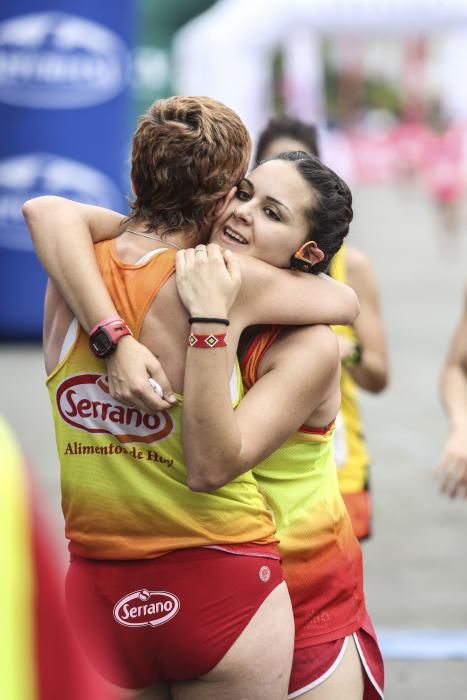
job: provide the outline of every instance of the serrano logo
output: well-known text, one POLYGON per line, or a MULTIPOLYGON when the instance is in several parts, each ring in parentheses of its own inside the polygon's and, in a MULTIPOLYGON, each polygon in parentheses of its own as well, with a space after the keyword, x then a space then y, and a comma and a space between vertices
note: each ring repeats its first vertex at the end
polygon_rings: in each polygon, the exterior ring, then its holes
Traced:
POLYGON ((113 435, 122 443, 137 442, 151 443, 165 439, 172 431, 175 426, 170 415, 163 411, 153 415, 144 413, 138 409, 125 406, 112 399, 109 393, 106 378, 99 374, 81 374, 65 380, 59 385, 56 395, 57 406, 61 417, 66 423, 89 433, 105 433, 113 435))
POLYGON ((116 621, 120 624, 129 627, 158 626, 167 622, 177 614, 180 608, 180 602, 177 596, 171 593, 164 591, 151 591, 143 589, 131 593, 122 598, 115 606, 113 610, 113 614, 116 621))
POLYGON ((46 153, 30 153, 22 156, 7 158, 0 161, 0 245, 9 249, 32 250, 32 244, 23 219, 21 207, 25 200, 47 194, 55 194, 75 200, 108 208, 120 210, 123 199, 121 193, 111 179, 103 173, 81 162, 46 153))
POLYGON ((8 104, 38 108, 60 108, 65 109, 89 106, 105 102, 120 93, 128 83, 130 75, 130 52, 119 36, 104 26, 81 17, 59 12, 44 12, 35 14, 22 15, 0 23, 0 100, 8 104))

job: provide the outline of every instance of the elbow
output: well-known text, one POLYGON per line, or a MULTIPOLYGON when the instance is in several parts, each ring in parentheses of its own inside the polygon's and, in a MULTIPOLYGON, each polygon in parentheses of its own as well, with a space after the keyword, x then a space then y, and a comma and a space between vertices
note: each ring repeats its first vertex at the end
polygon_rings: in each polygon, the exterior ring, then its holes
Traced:
POLYGON ((196 492, 212 493, 222 487, 227 482, 219 479, 213 478, 211 476, 198 474, 194 474, 188 476, 188 486, 191 491, 196 492))
POLYGON ((34 231, 31 227, 37 220, 47 215, 48 212, 54 207, 56 207, 61 198, 54 196, 45 195, 27 200, 22 204, 22 214, 26 222, 31 230, 31 234, 34 235, 34 231))
POLYGON ((193 460, 187 460, 187 481, 190 491, 211 493, 215 491, 226 483, 219 478, 219 474, 213 472, 212 466, 215 462, 214 460, 209 462, 203 460, 199 461, 191 459, 193 460))
POLYGON ((377 394, 382 393, 386 388, 388 384, 388 380, 387 377, 381 377, 383 378, 379 378, 375 379, 371 388, 372 393, 377 394))
POLYGON ((189 489, 195 492, 202 492, 211 493, 221 488, 235 478, 240 472, 235 461, 230 461, 223 458, 220 462, 218 455, 216 460, 214 456, 212 460, 199 462, 192 461, 187 463, 187 481, 189 489))
POLYGON ((357 294, 352 290, 353 295, 350 301, 349 314, 352 320, 348 323, 352 323, 356 320, 360 313, 360 303, 357 294))
POLYGON ((360 313, 360 303, 357 295, 352 288, 348 286, 347 291, 346 303, 342 304, 341 311, 341 317, 338 325, 351 325, 356 319, 360 313))
POLYGON ((365 389, 371 393, 376 394, 382 393, 387 387, 389 382, 389 377, 387 371, 382 371, 384 372, 374 373, 372 377, 368 379, 365 389))

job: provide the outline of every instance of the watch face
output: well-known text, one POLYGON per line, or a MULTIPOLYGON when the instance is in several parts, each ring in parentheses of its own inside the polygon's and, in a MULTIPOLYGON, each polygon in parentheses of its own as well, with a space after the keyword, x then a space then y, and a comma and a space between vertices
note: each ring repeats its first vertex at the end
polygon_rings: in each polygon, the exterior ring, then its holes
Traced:
POLYGON ((114 344, 104 329, 100 329, 94 333, 91 342, 91 347, 94 353, 100 357, 105 357, 113 348, 114 344))

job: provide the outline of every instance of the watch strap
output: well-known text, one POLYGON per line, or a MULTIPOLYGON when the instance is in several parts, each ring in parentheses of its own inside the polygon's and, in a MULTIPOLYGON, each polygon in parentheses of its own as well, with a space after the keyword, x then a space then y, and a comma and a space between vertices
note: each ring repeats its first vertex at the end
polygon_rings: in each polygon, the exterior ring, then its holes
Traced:
POLYGON ((131 331, 121 318, 115 318, 115 319, 97 327, 91 334, 89 338, 89 345, 94 354, 100 359, 104 359, 110 356, 115 350, 120 339, 127 335, 132 335, 131 331))

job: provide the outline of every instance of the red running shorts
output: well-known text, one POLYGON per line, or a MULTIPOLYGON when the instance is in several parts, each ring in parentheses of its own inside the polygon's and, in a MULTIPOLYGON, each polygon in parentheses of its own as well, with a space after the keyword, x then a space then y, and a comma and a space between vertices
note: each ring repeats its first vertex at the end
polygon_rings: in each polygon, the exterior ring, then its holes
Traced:
POLYGON ((384 664, 377 640, 376 633, 367 612, 366 611, 361 627, 350 636, 346 638, 340 638, 329 642, 313 645, 311 641, 307 647, 295 648, 288 696, 289 700, 297 698, 316 687, 329 678, 337 667, 345 651, 346 640, 353 638, 361 661, 364 673, 364 693, 363 700, 381 700, 384 696, 384 664))
POLYGON ((66 597, 69 614, 86 653, 95 667, 106 679, 123 688, 144 689, 162 680, 189 680, 208 672, 222 659, 267 597, 284 580, 279 559, 229 553, 207 548, 195 548, 177 551, 154 559, 133 561, 109 561, 75 558, 71 561, 66 578, 66 597))

